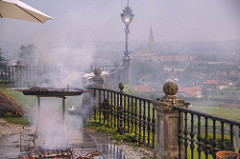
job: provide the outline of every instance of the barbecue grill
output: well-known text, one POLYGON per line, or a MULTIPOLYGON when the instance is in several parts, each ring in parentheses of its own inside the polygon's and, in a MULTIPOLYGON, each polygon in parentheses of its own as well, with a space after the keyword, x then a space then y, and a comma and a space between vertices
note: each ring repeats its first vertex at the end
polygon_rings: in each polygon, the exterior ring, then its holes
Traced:
POLYGON ((34 95, 44 97, 58 97, 69 96, 73 96, 80 95, 85 92, 87 92, 82 89, 76 88, 71 88, 67 87, 67 89, 63 88, 50 88, 52 87, 47 88, 43 87, 44 88, 38 87, 31 87, 33 88, 22 90, 22 91, 24 95, 34 95))
POLYGON ((80 95, 83 93, 88 92, 90 91, 85 91, 82 89, 76 88, 72 88, 68 86, 66 87, 68 88, 62 88, 44 87, 33 87, 29 89, 25 89, 21 90, 24 95, 35 95, 38 99, 38 117, 37 124, 34 135, 34 141, 37 136, 37 134, 40 118, 39 120, 40 108, 40 97, 55 97, 62 98, 62 119, 64 127, 64 135, 66 134, 65 123, 65 102, 66 96, 75 96, 80 95))

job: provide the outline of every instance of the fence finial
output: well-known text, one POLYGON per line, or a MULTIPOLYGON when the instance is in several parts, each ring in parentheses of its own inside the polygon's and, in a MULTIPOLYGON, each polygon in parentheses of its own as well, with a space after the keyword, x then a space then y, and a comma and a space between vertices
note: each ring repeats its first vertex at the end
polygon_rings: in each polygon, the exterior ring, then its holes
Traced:
POLYGON ((122 82, 120 82, 119 85, 120 92, 123 93, 124 85, 124 83, 122 82))
POLYGON ((163 86, 163 92, 167 95, 176 95, 176 94, 178 91, 178 85, 176 83, 172 82, 166 82, 163 86))
POLYGON ((102 72, 103 71, 99 68, 95 68, 94 71, 95 76, 91 79, 94 83, 96 87, 101 88, 103 88, 104 81, 103 77, 100 76, 102 72))
POLYGON ((119 62, 115 62, 114 65, 114 67, 120 67, 120 63, 119 62))
POLYGON ((95 68, 93 72, 94 72, 95 76, 100 76, 102 72, 103 71, 99 68, 95 68))

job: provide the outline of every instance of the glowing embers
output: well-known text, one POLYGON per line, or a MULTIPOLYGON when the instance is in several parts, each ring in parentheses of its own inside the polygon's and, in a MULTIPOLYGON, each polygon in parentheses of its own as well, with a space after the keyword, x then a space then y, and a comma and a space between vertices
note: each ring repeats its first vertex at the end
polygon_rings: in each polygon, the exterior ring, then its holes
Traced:
POLYGON ((45 149, 39 148, 35 148, 31 150, 32 151, 26 152, 28 153, 21 158, 24 159, 51 159, 49 158, 58 159, 72 159, 73 157, 73 152, 72 148, 56 149, 45 149))

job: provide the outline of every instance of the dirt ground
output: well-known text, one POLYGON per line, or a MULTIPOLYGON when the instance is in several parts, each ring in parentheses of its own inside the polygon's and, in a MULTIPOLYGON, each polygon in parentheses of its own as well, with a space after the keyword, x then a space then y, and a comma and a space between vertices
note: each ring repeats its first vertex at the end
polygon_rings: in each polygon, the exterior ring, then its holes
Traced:
POLYGON ((26 134, 30 133, 30 129, 31 130, 29 126, 25 126, 19 125, 11 124, 5 121, 4 119, 0 118, 0 136, 8 134, 12 134, 21 133, 26 134))

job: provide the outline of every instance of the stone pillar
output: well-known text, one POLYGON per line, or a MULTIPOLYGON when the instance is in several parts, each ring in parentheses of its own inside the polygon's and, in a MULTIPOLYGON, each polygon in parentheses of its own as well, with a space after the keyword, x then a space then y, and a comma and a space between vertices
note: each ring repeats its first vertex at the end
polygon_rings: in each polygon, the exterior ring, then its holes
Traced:
MULTIPOLYGON (((95 76, 91 79, 93 82, 93 87, 98 88, 103 88, 104 80, 100 75, 101 75, 102 71, 100 68, 95 68, 94 71, 95 76)), ((101 108, 101 106, 105 98, 104 95, 103 91, 99 90, 97 92, 96 90, 95 99, 96 104, 95 111, 98 109, 101 110, 98 108, 101 108)), ((96 112, 95 113, 96 115, 96 112)))
POLYGON ((15 80, 14 83, 15 81, 15 86, 18 87, 23 87, 24 83, 24 64, 23 66, 22 61, 18 60, 16 65, 15 66, 15 74, 14 72, 15 76, 15 80))
POLYGON ((98 88, 103 88, 104 80, 100 75, 101 75, 102 71, 100 68, 95 68, 93 72, 94 72, 95 75, 92 79, 93 83, 94 81, 94 86, 98 88))
MULTIPOLYGON (((180 99, 175 96, 178 90, 178 85, 172 82, 166 82, 163 87, 163 91, 165 94, 164 96, 153 101, 154 108, 155 108, 157 112, 156 133, 156 140, 157 142, 156 147, 154 151, 155 157, 158 159, 167 159, 178 158, 179 154, 178 139, 178 121, 179 113, 178 111, 173 109, 174 106, 188 108, 189 103, 187 103, 184 101, 180 99)), ((183 124, 183 119, 181 122, 181 127, 183 124)))
POLYGON ((234 127, 235 133, 236 138, 235 147, 239 147, 239 128, 238 127, 234 127))

